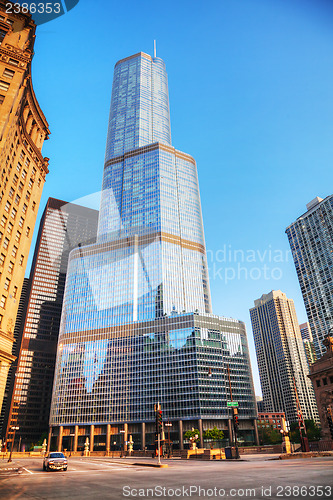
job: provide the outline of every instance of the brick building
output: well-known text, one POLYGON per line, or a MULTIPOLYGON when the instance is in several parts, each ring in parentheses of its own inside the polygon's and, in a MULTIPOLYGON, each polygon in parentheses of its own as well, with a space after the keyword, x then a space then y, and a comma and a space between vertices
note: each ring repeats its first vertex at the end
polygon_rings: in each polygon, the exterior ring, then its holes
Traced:
POLYGON ((310 373, 309 377, 313 384, 320 418, 322 429, 322 438, 325 440, 333 439, 329 426, 328 417, 329 409, 333 410, 333 337, 329 336, 323 342, 327 350, 325 354, 313 364, 310 367, 310 373))

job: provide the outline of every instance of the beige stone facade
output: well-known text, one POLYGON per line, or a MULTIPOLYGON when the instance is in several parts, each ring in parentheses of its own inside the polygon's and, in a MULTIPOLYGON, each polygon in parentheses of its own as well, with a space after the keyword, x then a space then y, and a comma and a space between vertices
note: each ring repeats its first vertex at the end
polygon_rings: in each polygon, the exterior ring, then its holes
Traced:
POLYGON ((6 1, 0 0, 0 209, 0 409, 2 404, 3 396, 9 367, 14 359, 12 355, 13 331, 32 237, 43 187, 48 169, 48 158, 44 158, 41 153, 43 143, 49 134, 48 124, 39 106, 34 93, 31 80, 31 67, 36 27, 29 14, 6 14, 6 1))
POLYGON ((313 387, 307 377, 309 372, 306 355, 293 300, 288 298, 281 290, 274 290, 267 294, 263 294, 261 298, 254 301, 255 305, 250 311, 263 398, 265 411, 271 413, 284 412, 288 422, 297 422, 299 411, 297 401, 298 397, 304 419, 310 419, 319 423, 319 417, 313 387), (297 396, 295 389, 296 384, 297 396))
POLYGON ((331 435, 327 418, 328 414, 328 408, 333 409, 333 337, 327 337, 324 341, 327 351, 320 359, 310 366, 310 373, 309 377, 313 383, 322 429, 322 438, 325 440, 329 440, 333 439, 331 435))

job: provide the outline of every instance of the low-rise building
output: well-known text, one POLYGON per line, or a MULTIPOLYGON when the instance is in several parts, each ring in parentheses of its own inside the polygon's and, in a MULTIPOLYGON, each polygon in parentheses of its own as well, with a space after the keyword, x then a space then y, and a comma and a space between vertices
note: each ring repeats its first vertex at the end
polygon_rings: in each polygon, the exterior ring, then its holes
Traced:
POLYGON ((310 372, 309 377, 312 381, 315 393, 322 429, 322 438, 325 440, 333 439, 332 431, 330 428, 329 416, 332 411, 333 413, 333 336, 328 336, 323 343, 326 347, 327 351, 323 356, 310 366, 310 372))
POLYGON ((267 427, 265 428, 271 427, 274 429, 278 430, 283 429, 283 420, 285 420, 285 414, 284 412, 274 413, 262 412, 264 413, 258 413, 258 429, 267 427))

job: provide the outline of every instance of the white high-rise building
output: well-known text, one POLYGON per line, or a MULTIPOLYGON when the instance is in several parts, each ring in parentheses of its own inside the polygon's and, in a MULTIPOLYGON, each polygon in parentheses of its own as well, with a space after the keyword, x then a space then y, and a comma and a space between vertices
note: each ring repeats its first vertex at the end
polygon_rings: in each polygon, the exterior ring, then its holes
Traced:
POLYGON ((317 197, 307 204, 307 212, 301 216, 286 229, 298 277, 313 338, 314 347, 318 358, 326 352, 323 341, 333 327, 333 194, 323 199, 317 197))

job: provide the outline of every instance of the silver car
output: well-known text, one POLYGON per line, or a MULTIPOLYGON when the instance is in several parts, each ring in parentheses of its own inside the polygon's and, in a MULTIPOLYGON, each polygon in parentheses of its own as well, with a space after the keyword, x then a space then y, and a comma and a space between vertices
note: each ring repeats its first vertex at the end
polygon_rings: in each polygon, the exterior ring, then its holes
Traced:
POLYGON ((67 469, 68 464, 67 459, 63 453, 59 452, 50 452, 44 457, 43 466, 43 470, 62 470, 66 471, 67 469))

